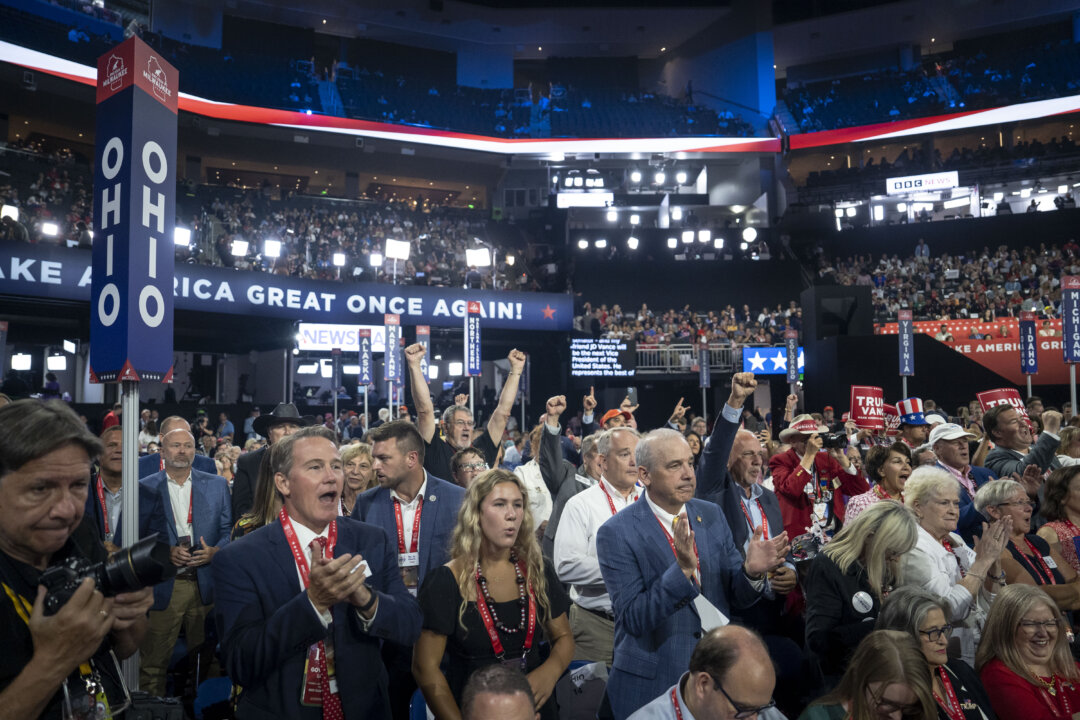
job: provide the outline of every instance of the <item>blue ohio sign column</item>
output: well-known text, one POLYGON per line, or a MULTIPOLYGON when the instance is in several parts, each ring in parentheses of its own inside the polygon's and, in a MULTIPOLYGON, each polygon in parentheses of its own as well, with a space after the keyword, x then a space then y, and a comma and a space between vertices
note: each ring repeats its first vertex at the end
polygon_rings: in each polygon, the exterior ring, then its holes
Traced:
POLYGON ((96 382, 137 381, 171 381, 173 360, 173 293, 175 201, 175 165, 177 136, 178 72, 138 37, 133 37, 98 58, 97 115, 93 216, 94 222, 91 292, 91 379, 96 382))

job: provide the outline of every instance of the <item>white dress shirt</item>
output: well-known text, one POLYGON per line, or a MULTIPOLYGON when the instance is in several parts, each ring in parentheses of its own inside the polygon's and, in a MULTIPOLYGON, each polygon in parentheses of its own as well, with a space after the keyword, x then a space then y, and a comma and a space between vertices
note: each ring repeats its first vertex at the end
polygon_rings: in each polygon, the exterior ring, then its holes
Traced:
MULTIPOLYGON (((328 540, 329 530, 329 523, 320 533, 316 533, 297 521, 292 520, 292 526, 305 559, 308 564, 309 572, 312 565, 312 551, 311 544, 317 536, 328 540)), ((321 612, 316 608, 309 595, 309 601, 319 617, 324 627, 329 627, 333 619, 329 609, 321 612)), ((371 619, 365 619, 356 608, 357 614, 365 630, 375 618, 377 611, 376 606, 376 613, 372 615, 371 619)), ((304 580, 298 564, 296 570, 298 579, 301 589, 305 588, 304 580)), ((328 653, 333 636, 328 636, 324 641, 327 645, 328 653)), ((365 563, 358 572, 370 573, 365 563)), ((329 546, 325 549, 329 552, 329 546)))
MULTIPOLYGON (((427 472, 425 469, 425 478, 416 495, 411 502, 407 502, 395 490, 391 490, 392 504, 395 500, 400 504, 402 519, 402 528, 406 553, 418 553, 419 534, 417 538, 417 547, 412 547, 412 538, 417 509, 425 495, 428 482, 427 477, 427 472)), ((392 540, 395 548, 397 548, 397 538, 393 536, 392 540)))
POLYGON ((553 507, 551 495, 543 479, 538 460, 538 454, 526 464, 517 466, 513 472, 522 482, 528 491, 529 505, 535 528, 539 528, 544 523, 549 520, 553 507))
POLYGON ((197 544, 200 539, 192 537, 193 530, 192 524, 187 522, 189 510, 192 506, 192 478, 190 470, 187 477, 182 485, 171 478, 167 477, 167 482, 175 528, 178 538, 188 537, 193 545, 197 544))
POLYGON ((601 525, 613 516, 605 491, 606 490, 617 513, 626 508, 639 497, 641 490, 636 486, 626 498, 602 476, 600 483, 578 493, 567 500, 560 518, 554 542, 553 559, 558 577, 562 582, 570 585, 570 597, 573 602, 586 609, 612 612, 611 601, 606 589, 597 557, 596 534, 601 525))

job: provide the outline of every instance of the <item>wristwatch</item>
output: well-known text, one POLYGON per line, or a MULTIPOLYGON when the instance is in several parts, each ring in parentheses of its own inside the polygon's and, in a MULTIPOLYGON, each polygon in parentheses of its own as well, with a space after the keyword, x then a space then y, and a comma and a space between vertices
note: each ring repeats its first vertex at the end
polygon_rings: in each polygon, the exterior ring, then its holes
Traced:
POLYGON ((376 602, 378 597, 376 591, 365 582, 363 585, 368 591, 370 595, 369 601, 365 605, 358 607, 358 611, 362 613, 366 613, 373 607, 376 602))

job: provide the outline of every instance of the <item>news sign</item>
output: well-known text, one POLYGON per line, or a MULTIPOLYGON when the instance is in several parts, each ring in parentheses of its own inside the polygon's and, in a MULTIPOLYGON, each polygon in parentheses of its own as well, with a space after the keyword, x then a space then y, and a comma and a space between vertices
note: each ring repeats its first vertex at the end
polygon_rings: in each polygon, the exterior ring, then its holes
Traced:
POLYGON ((959 187, 958 171, 945 172, 890 178, 886 179, 886 194, 891 195, 900 195, 921 192, 947 189, 959 187))
POLYGON ((898 315, 899 370, 899 376, 914 376, 913 334, 914 330, 913 314, 911 310, 899 310, 898 315))
POLYGON ((90 377, 93 382, 138 381, 172 381, 173 349, 173 303, 176 145, 177 139, 178 71, 135 35, 98 58, 94 192, 93 196, 94 240, 92 249, 90 377))
POLYGON ((472 377, 481 375, 481 349, 480 306, 478 302, 468 301, 464 325, 464 354, 465 360, 464 364, 465 376, 472 377))
POLYGON ((635 343, 612 338, 572 338, 570 342, 571 377, 594 377, 625 378, 634 377, 636 370, 636 356, 635 343))
POLYGON ((400 340, 401 336, 400 315, 394 314, 385 314, 384 321, 385 328, 386 346, 384 354, 384 380, 391 381, 397 381, 402 374, 400 340))
POLYGON ((358 330, 358 346, 359 374, 358 381, 360 385, 367 386, 373 382, 373 352, 372 333, 370 329, 362 328, 358 330))
POLYGON ((1021 312, 1019 319, 1019 339, 1022 374, 1033 375, 1038 373, 1038 344, 1036 330, 1036 317, 1034 312, 1021 312))
POLYGON ((1063 276, 1061 280, 1062 298, 1062 326, 1064 359, 1066 363, 1080 363, 1080 276, 1063 276))
POLYGON ((860 430, 882 431, 886 429, 885 410, 882 388, 873 386, 851 386, 850 403, 850 418, 860 430))
POLYGON ((429 377, 428 373, 430 360, 430 326, 425 325, 421 325, 416 327, 416 341, 424 346, 424 354, 421 360, 421 372, 426 381, 429 377))
POLYGON ((361 333, 367 332, 370 352, 385 352, 385 330, 384 326, 334 324, 330 323, 299 323, 296 340, 298 349, 302 351, 329 352, 335 347, 347 352, 360 352, 361 333))

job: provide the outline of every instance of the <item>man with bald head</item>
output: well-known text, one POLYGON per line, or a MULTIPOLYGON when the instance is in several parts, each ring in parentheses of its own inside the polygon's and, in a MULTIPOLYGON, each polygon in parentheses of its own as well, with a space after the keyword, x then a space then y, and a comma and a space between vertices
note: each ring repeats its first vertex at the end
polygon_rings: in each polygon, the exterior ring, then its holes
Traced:
POLYGON ((744 713, 756 712, 759 720, 784 720, 784 715, 773 706, 772 695, 776 681, 771 659, 760 637, 751 630, 737 625, 729 625, 711 630, 697 644, 690 659, 688 672, 684 673, 677 684, 630 716, 630 720, 730 720, 744 713))
POLYGON ((535 708, 533 692, 528 680, 523 673, 502 663, 498 663, 476 670, 470 677, 463 692, 461 709, 463 720, 487 720, 498 717, 502 720, 538 720, 539 714, 535 708))
MULTIPOLYGON (((138 475, 140 480, 166 469, 160 453, 154 453, 139 458, 138 465, 138 475)), ((182 416, 174 415, 166 418, 159 424, 159 443, 170 430, 177 428, 181 428, 191 432, 190 424, 182 416)), ((193 463, 193 468, 205 473, 216 474, 217 470, 214 460, 204 455, 196 454, 193 463)))

